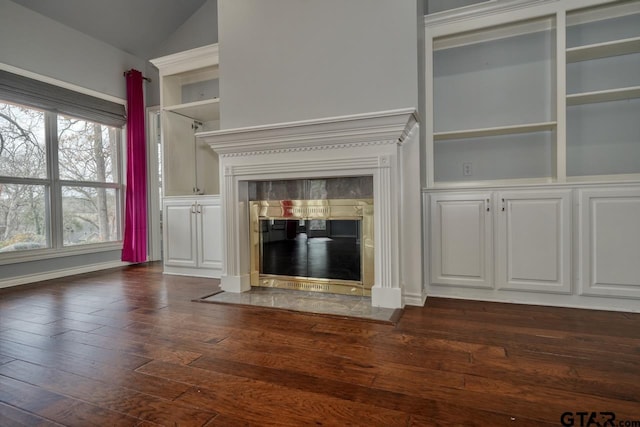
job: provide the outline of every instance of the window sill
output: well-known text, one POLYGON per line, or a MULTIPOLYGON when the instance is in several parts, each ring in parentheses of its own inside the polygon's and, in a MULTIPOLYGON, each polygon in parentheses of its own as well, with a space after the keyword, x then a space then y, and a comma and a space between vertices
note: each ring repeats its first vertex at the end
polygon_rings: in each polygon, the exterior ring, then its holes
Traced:
POLYGON ((36 261, 48 259, 82 255, 86 254, 121 250, 123 241, 112 242, 99 244, 89 244, 66 247, 61 249, 39 249, 23 251, 9 252, 0 254, 0 265, 3 265, 19 263, 36 261))

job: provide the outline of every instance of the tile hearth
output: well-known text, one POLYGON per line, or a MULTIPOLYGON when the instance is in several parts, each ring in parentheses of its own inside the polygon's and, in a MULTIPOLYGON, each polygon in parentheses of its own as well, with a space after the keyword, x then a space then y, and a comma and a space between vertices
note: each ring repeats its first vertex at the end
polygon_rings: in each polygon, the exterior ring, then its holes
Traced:
POLYGON ((372 306, 369 297, 332 294, 273 288, 252 287, 250 291, 241 293, 227 292, 221 292, 201 299, 198 301, 210 303, 233 304, 260 307, 274 308, 315 314, 358 318, 364 320, 395 324, 400 318, 401 310, 388 308, 376 307, 372 306))

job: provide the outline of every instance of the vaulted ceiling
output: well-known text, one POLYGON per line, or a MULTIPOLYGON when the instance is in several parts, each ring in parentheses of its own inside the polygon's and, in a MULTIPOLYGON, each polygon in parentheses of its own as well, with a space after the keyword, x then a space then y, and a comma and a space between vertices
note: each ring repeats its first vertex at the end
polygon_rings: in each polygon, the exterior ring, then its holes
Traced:
POLYGON ((152 54, 155 48, 168 38, 196 11, 207 1, 205 0, 49 0, 11 0, 17 3, 85 34, 139 57, 145 58, 152 54))

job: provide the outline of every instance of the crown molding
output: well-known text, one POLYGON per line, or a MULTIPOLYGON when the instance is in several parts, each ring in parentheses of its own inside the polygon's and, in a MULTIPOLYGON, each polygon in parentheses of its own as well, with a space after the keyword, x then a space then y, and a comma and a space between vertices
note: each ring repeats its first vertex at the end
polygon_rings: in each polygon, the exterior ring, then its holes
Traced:
POLYGON ((432 27, 450 24, 492 15, 504 13, 513 13, 523 9, 548 4, 558 3, 561 0, 495 0, 469 6, 436 13, 429 15, 425 15, 424 20, 425 27, 432 27))
POLYGON ((151 63, 159 69, 161 75, 168 75, 219 64, 219 48, 218 43, 204 46, 149 60, 151 63))

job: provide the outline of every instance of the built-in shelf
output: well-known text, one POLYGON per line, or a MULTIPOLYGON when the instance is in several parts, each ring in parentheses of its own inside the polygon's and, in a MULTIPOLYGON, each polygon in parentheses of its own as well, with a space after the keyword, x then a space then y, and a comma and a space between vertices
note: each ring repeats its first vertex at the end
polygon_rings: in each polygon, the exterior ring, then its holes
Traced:
POLYGON ((598 183, 603 184, 623 182, 636 182, 640 181, 640 174, 612 174, 610 175, 569 176, 568 175, 567 180, 568 183, 598 183))
POLYGON ((555 20, 551 17, 543 17, 543 18, 503 25, 498 26, 478 32, 467 32, 450 36, 441 37, 433 41, 433 51, 443 50, 480 43, 484 43, 546 31, 554 30, 555 26, 555 20))
POLYGON ((633 86, 635 87, 619 88, 615 89, 573 94, 567 95, 567 106, 588 104, 592 103, 605 102, 629 99, 640 98, 640 86, 633 86))
POLYGON ((434 141, 439 141, 459 139, 476 138, 490 136, 494 136, 547 131, 555 129, 556 125, 555 121, 551 122, 547 122, 527 124, 506 126, 456 131, 442 132, 438 132, 433 134, 434 141))
POLYGON ((543 185, 556 184, 555 178, 551 177, 538 177, 536 178, 515 178, 505 179, 457 181, 436 181, 432 189, 461 189, 470 188, 513 187, 522 186, 543 185))
POLYGON ((640 52, 640 37, 624 39, 576 47, 567 49, 566 52, 566 59, 567 63, 572 63, 608 57, 624 55, 627 54, 640 52))
POLYGON ((215 118, 219 117, 219 98, 194 102, 169 106, 165 107, 164 109, 193 119, 198 121, 205 122, 210 121, 215 118))

